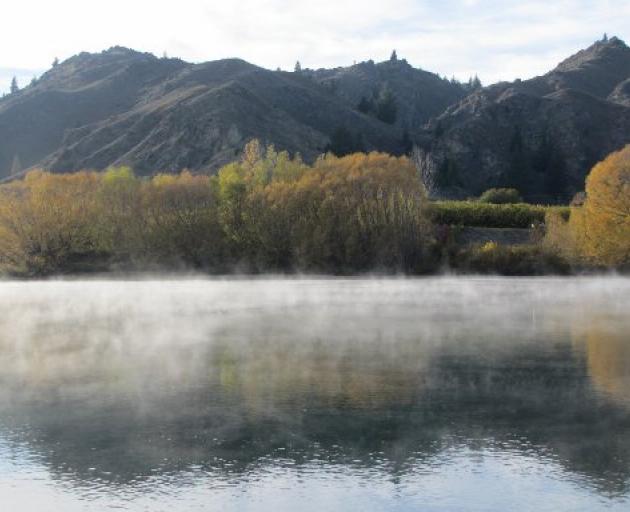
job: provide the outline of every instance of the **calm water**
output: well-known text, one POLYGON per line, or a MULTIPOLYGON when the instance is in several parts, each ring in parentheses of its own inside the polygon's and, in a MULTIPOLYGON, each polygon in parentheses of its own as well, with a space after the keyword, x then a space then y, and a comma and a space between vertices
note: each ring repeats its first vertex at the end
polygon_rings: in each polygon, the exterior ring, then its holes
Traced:
POLYGON ((193 280, 0 283, 0 509, 29 512, 101 510, 164 511, 486 511, 630 510, 630 279, 465 279, 443 278, 414 280, 193 280))

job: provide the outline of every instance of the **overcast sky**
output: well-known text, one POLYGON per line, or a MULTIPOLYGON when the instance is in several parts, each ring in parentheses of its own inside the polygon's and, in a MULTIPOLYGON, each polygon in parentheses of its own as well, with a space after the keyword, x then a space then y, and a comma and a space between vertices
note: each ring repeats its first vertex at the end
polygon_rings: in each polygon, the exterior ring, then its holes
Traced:
POLYGON ((377 61, 387 59, 394 48, 414 66, 463 79, 477 72, 484 83, 532 77, 553 68, 560 60, 600 38, 604 33, 630 39, 630 0, 522 0, 233 0, 118 0, 98 1, 76 0, 17 0, 3 3, 0 33, 0 90, 6 90, 12 75, 17 75, 22 85, 48 68, 56 56, 62 60, 82 51, 93 52, 120 45, 161 55, 165 52, 188 61, 198 62, 236 56, 268 68, 292 69, 298 58, 304 67, 327 67, 345 65, 372 58, 377 61))

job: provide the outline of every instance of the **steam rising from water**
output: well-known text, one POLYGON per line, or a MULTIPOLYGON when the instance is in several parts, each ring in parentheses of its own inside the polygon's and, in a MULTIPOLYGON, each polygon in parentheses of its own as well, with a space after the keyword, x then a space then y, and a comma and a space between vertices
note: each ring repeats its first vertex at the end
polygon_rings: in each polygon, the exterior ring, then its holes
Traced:
MULTIPOLYGON (((488 476, 472 486, 491 490, 492 478, 506 478, 502 469, 515 464, 539 473, 527 485, 558 485, 558 493, 569 492, 559 482, 577 480, 573 490, 580 504, 596 508, 602 495, 610 507, 627 501, 630 478, 630 280, 617 278, 569 279, 509 279, 439 278, 366 280, 290 279, 5 282, 0 287, 0 456, 10 453, 16 463, 0 465, 0 493, 16 468, 40 472, 64 483, 52 493, 69 509, 77 497, 105 506, 120 504, 110 493, 129 492, 130 507, 141 509, 154 488, 173 499, 183 487, 226 484, 250 495, 256 489, 266 497, 260 508, 273 510, 279 497, 302 509, 326 485, 330 496, 359 495, 360 479, 400 479, 399 490, 414 498, 397 501, 395 488, 378 487, 387 508, 412 508, 427 502, 416 491, 423 473, 441 475, 428 489, 471 485, 473 472, 454 475, 451 463, 463 468, 483 454, 491 458, 477 469, 488 476), (294 481, 302 470, 309 474, 309 486, 294 481), (266 475, 286 479, 286 493, 266 475)), ((228 508, 244 506, 234 493, 217 491, 203 496, 228 508)), ((446 494, 436 493, 433 504, 447 507, 446 494)), ((369 504, 356 497, 359 509, 369 504)))

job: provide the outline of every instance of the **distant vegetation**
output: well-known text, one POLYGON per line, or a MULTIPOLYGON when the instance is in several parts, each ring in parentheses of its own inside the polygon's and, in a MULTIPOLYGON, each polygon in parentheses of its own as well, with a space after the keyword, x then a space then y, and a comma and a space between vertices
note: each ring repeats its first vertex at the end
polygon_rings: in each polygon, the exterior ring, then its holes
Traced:
POLYGON ((391 90, 387 87, 385 87, 379 92, 374 92, 371 98, 367 98, 363 96, 357 106, 357 109, 361 112, 368 115, 372 115, 378 119, 388 124, 393 124, 396 122, 398 109, 395 97, 391 90))
POLYGON ((478 227, 503 228, 529 228, 533 225, 544 223, 547 212, 551 210, 563 212, 569 211, 564 207, 550 207, 534 205, 524 203, 514 204, 494 204, 475 201, 436 201, 431 204, 430 213, 432 220, 438 224, 478 227))
POLYGON ((522 203, 523 201, 522 197, 518 190, 511 188, 492 188, 483 193, 479 198, 480 202, 495 204, 509 204, 522 203))
POLYGON ((553 274, 570 274, 570 266, 566 260, 556 253, 547 251, 538 244, 518 245, 504 245, 493 242, 486 243, 454 250, 449 256, 449 260, 454 270, 468 273, 510 275, 519 276, 553 274))
POLYGON ((0 268, 6 273, 21 275, 45 275, 80 271, 194 269, 212 272, 311 272, 341 274, 371 271, 423 273, 449 268, 463 272, 526 274, 567 272, 571 269, 630 268, 630 146, 596 166, 588 179, 583 207, 550 207, 519 203, 494 204, 486 201, 520 200, 513 191, 490 190, 483 199, 466 201, 429 201, 419 172, 407 157, 395 157, 381 153, 358 153, 340 158, 330 154, 320 157, 313 165, 255 141, 249 142, 239 160, 223 167, 216 176, 194 175, 187 171, 140 179, 127 167, 110 168, 104 173, 53 174, 41 171, 29 172, 25 178, 0 186, 0 268), (477 229, 483 236, 516 235, 529 241, 499 243, 476 238, 477 229), (474 239, 463 246, 456 238, 464 228, 474 239))

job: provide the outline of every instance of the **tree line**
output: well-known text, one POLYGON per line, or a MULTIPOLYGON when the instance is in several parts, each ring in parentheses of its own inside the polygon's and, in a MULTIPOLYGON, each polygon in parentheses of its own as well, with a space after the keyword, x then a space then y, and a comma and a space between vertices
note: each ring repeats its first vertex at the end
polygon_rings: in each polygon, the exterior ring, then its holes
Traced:
POLYGON ((33 170, 23 179, 0 186, 0 265, 4 270, 29 276, 86 270, 191 268, 214 272, 244 271, 251 272, 312 272, 345 273, 382 269, 410 272, 426 272, 434 240, 426 209, 426 194, 410 160, 377 153, 357 154, 340 158, 328 154, 309 166, 300 158, 253 141, 247 145, 240 160, 222 168, 216 176, 194 175, 186 171, 177 175, 161 174, 149 179, 137 177, 128 167, 115 167, 101 173, 84 171, 65 175, 33 170))
POLYGON ((441 203, 429 202, 421 174, 409 159, 380 153, 357 153, 343 157, 323 155, 312 164, 254 140, 247 144, 240 159, 221 168, 217 175, 159 174, 150 178, 137 177, 129 167, 113 167, 103 172, 84 171, 65 175, 32 170, 23 179, 0 185, 0 270, 6 273, 31 276, 87 271, 197 269, 212 273, 243 272, 300 272, 346 274, 373 271, 399 272, 416 274, 435 271, 446 266, 465 272, 538 273, 553 272, 571 265, 576 269, 616 268, 630 270, 630 146, 594 167, 588 179, 584 204, 570 208, 549 208, 520 204, 491 204, 479 201, 441 203), (492 244, 462 248, 452 241, 458 226, 525 227, 545 221, 546 232, 540 241, 522 248, 492 244))

